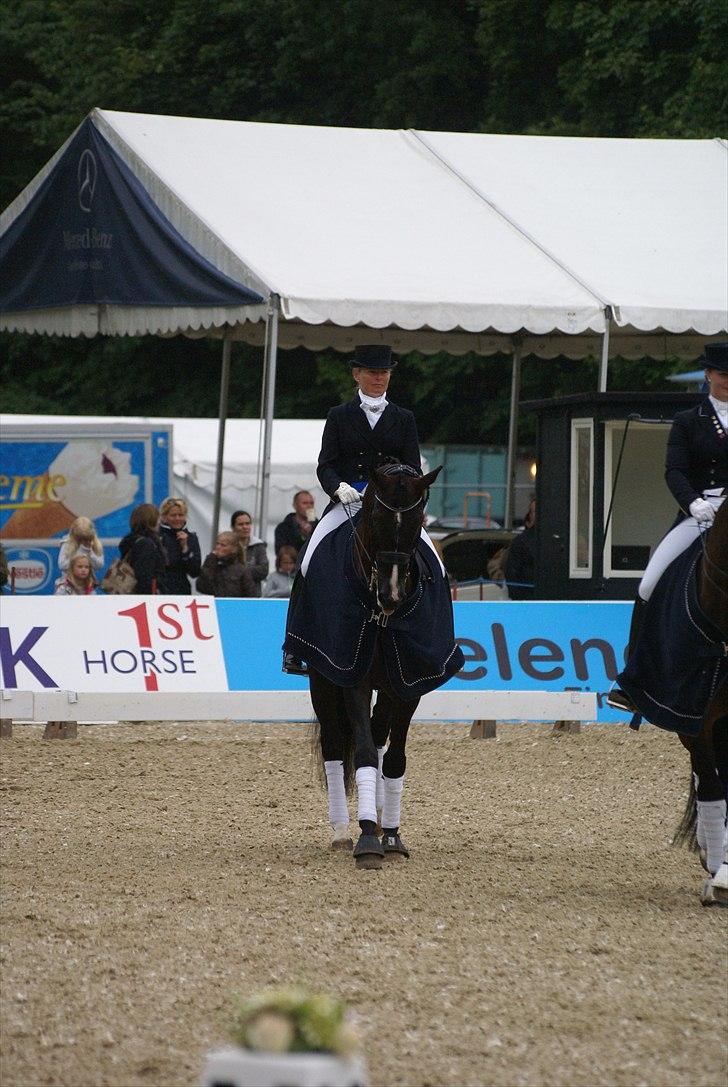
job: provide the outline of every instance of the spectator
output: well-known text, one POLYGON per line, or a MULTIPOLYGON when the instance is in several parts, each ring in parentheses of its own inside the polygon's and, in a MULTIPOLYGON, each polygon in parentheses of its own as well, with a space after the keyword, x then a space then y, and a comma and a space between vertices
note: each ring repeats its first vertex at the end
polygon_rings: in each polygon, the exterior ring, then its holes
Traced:
POLYGON ((92 568, 91 560, 87 554, 78 551, 72 558, 66 572, 59 577, 55 583, 54 595, 88 595, 94 593, 98 586, 92 568))
POLYGON ((535 499, 532 499, 524 521, 524 531, 514 538, 508 550, 504 566, 509 596, 512 600, 532 599, 534 595, 536 527, 536 508, 535 499))
POLYGON ((310 537, 313 530, 318 523, 314 507, 314 498, 308 490, 297 491, 293 498, 293 506, 294 512, 289 514, 275 527, 275 551, 277 556, 283 546, 293 547, 297 555, 310 537))
POLYGON ((9 579, 9 572, 7 558, 5 551, 1 543, 0 545, 0 589, 4 588, 9 579))
POLYGON ((260 584, 255 581, 251 567, 244 562, 243 551, 236 531, 224 531, 218 535, 214 550, 206 557, 196 584, 199 592, 217 597, 251 597, 260 595, 260 584))
POLYGON ((165 578, 167 558, 159 532, 160 517, 158 507, 149 503, 143 503, 133 509, 130 518, 130 532, 120 541, 119 548, 122 557, 127 561, 134 571, 137 583, 133 593, 142 595, 166 592, 165 578))
POLYGON ((284 545, 277 550, 276 570, 266 581, 264 592, 264 597, 275 598, 289 598, 295 576, 297 557, 296 547, 284 545))
POLYGON ((231 526, 238 538, 242 548, 242 561, 247 567, 252 575, 254 586, 254 591, 245 595, 260 597, 262 593, 262 582, 268 576, 269 566, 265 544, 262 539, 252 536, 252 517, 247 511, 239 510, 233 513, 231 520, 231 526))
POLYGON ((160 506, 160 534, 167 557, 167 566, 165 574, 166 592, 174 594, 187 595, 191 593, 190 579, 198 576, 201 568, 201 551, 197 535, 186 527, 187 505, 183 499, 175 497, 167 497, 160 506))
POLYGON ((88 558, 93 572, 100 570, 104 564, 104 552, 92 521, 86 517, 80 515, 71 523, 68 535, 62 541, 59 554, 59 567, 62 572, 66 572, 70 568, 71 561, 76 554, 85 554, 88 558))

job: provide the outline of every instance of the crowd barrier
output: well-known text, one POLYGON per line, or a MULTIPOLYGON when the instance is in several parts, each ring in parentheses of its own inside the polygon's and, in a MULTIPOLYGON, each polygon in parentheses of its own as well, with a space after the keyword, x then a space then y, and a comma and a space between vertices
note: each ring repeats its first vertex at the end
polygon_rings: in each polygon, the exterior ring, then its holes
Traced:
MULTIPOLYGON (((307 679, 283 674, 280 668, 286 601, 184 597, 15 597, 2 597, 0 621, 1 717, 39 721, 149 720, 311 720, 307 679)), ((465 657, 464 669, 443 687, 422 699, 416 721, 526 720, 621 720, 603 699, 621 666, 629 619, 629 605, 621 602, 473 602, 454 603, 455 631, 465 657)))

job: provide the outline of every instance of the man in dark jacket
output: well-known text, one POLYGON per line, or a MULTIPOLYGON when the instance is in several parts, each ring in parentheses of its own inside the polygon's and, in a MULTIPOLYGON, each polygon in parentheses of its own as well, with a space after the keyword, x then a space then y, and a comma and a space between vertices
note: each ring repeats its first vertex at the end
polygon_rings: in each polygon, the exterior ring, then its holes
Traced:
POLYGON ((294 494, 293 503, 294 512, 289 514, 275 528, 274 542, 276 557, 282 546, 293 547, 297 554, 309 539, 318 522, 314 508, 314 499, 310 491, 302 490, 294 494))

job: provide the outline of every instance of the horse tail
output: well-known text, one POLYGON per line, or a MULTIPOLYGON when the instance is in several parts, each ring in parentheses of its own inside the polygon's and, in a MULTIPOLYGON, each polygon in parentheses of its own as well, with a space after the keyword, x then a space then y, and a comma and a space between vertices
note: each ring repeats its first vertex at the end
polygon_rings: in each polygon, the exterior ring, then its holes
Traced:
POLYGON ((676 847, 683 846, 692 852, 697 852, 699 848, 697 840, 697 797, 694 774, 691 774, 688 796, 684 813, 675 831, 671 844, 676 847))

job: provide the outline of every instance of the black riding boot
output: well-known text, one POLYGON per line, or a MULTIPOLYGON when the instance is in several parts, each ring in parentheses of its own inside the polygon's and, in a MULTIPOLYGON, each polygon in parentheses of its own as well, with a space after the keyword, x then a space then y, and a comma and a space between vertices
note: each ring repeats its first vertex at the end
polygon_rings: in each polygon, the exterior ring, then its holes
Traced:
MULTIPOLYGON (((305 662, 290 651, 284 649, 282 667, 282 671, 287 674, 308 675, 308 667, 305 662)), ((294 581, 289 602, 286 628, 288 628, 288 621, 295 609, 301 590, 301 580, 302 576, 299 572, 294 581)))
MULTIPOLYGON (((627 646, 625 652, 625 663, 629 661, 630 657, 633 652, 641 631, 648 603, 638 596, 635 601, 632 614, 627 646)), ((634 714, 639 712, 625 693, 618 688, 614 688, 607 696, 607 702, 611 707, 624 710, 634 714)))

